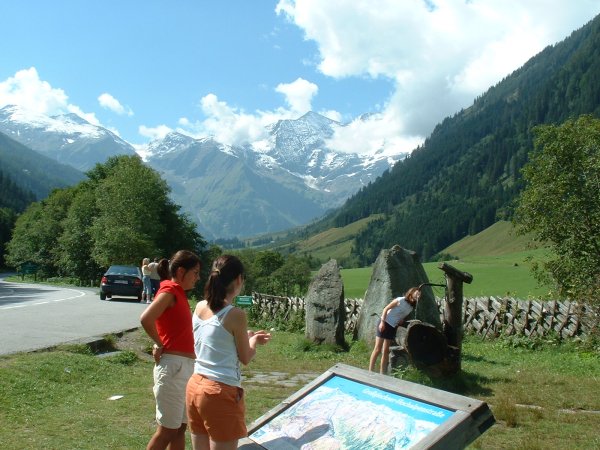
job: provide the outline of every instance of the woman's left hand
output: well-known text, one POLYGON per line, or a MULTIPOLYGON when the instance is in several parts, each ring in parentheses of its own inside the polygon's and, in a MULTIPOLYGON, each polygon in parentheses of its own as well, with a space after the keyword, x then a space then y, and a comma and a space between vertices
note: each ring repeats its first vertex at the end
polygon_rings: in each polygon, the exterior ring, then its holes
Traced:
POLYGON ((254 339, 255 339, 257 343, 263 345, 267 343, 270 339, 271 338, 271 334, 263 330, 262 330, 257 331, 252 333, 254 334, 250 337, 254 339))
POLYGON ((155 344, 153 345, 152 354, 156 364, 158 364, 160 361, 163 351, 163 347, 155 344))

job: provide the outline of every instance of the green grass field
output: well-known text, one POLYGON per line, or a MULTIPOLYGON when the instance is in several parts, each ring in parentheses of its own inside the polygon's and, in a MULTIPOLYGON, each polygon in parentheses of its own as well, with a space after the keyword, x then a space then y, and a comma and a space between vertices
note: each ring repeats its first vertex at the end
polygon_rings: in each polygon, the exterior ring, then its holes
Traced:
MULTIPOLYGON (((139 348, 149 348, 148 338, 138 330, 115 342, 125 352, 101 359, 80 346, 0 357, 0 440, 3 449, 133 449, 144 448, 155 428, 152 388, 152 361, 139 348)), ((572 344, 557 345, 553 342, 532 342, 522 346, 517 341, 484 341, 468 335, 463 343, 462 374, 446 379, 434 379, 412 368, 396 371, 396 377, 488 402, 497 423, 469 447, 473 449, 599 449, 598 416, 600 409, 600 359, 598 351, 572 344)), ((271 343, 259 349, 256 359, 243 370, 248 424, 262 415, 326 370, 339 362, 362 368, 367 368, 370 349, 362 341, 352 342, 345 353, 328 346, 307 345, 302 334, 275 330, 271 343), (265 382, 263 377, 276 375, 280 381, 265 382), (296 381, 299 375, 305 375, 303 381, 296 381)))
MULTIPOLYGON (((515 235, 512 225, 508 222, 499 222, 474 236, 469 236, 443 250, 443 253, 459 258, 446 263, 473 276, 473 283, 463 285, 464 297, 489 296, 509 296, 519 298, 543 298, 548 296, 551 286, 538 285, 530 270, 533 261, 543 261, 547 256, 547 249, 537 248, 528 237, 515 235)), ((372 272, 372 267, 353 269, 341 269, 346 298, 362 298, 369 285, 372 272)), ((440 262, 431 262, 422 264, 431 283, 445 284, 444 274, 439 268, 440 262)), ((443 296, 443 289, 434 289, 436 296, 443 296)))
MULTIPOLYGON (((527 257, 539 260, 546 254, 544 249, 525 251, 506 255, 485 257, 473 257, 446 262, 450 265, 462 271, 470 273, 473 277, 473 283, 463 285, 463 292, 465 297, 487 296, 509 296, 517 298, 542 298, 549 294, 550 286, 539 286, 530 270, 531 263, 527 257)), ((370 281, 372 271, 372 267, 355 269, 342 269, 341 272, 344 283, 345 296, 349 298, 363 298, 370 281)), ((439 268, 440 262, 424 263, 423 266, 431 283, 445 284, 444 273, 439 268)), ((443 288, 434 290, 439 297, 443 296, 443 288)))

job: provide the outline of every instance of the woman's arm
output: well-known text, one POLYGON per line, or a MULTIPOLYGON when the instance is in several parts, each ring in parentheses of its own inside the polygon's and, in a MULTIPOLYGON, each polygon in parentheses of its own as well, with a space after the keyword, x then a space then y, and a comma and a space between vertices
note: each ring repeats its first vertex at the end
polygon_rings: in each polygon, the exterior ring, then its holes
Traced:
POLYGON ((380 322, 378 326, 380 332, 384 332, 384 323, 386 319, 389 310, 395 306, 397 305, 397 303, 396 299, 394 299, 387 305, 383 309, 380 322))
POLYGON ((381 321, 385 321, 386 318, 389 310, 394 307, 398 305, 398 303, 396 299, 393 299, 389 304, 385 306, 382 312, 381 321))
POLYGON ((163 313, 166 309, 173 306, 176 298, 171 294, 166 292, 161 292, 154 300, 143 312, 140 317, 140 323, 150 338, 154 341, 155 345, 153 347, 153 356, 157 364, 162 354, 163 345, 156 328, 156 321, 163 313))
POLYGON ((228 315, 227 318, 229 319, 228 324, 234 337, 239 360, 242 364, 247 365, 252 360, 256 353, 256 346, 266 344, 270 338, 270 334, 262 330, 252 333, 248 333, 246 312, 238 308, 234 308, 228 315))

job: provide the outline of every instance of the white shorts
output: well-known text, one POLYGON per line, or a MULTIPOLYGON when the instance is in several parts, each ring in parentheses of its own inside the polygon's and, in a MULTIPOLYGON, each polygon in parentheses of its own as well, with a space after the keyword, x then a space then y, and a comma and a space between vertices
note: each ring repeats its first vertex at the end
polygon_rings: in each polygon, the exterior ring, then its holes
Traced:
POLYGON ((162 355, 159 363, 154 366, 153 374, 154 376, 154 385, 153 390, 156 401, 156 420, 158 424, 166 428, 175 429, 180 428, 182 424, 187 423, 186 406, 186 385, 194 370, 194 360, 186 357, 166 353, 162 355))

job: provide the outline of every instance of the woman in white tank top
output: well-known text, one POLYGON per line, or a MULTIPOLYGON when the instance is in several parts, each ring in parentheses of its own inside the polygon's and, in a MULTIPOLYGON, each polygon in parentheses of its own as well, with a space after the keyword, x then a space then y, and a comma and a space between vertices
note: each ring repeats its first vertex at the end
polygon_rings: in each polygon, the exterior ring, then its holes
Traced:
POLYGON ((378 357, 381 353, 380 370, 380 374, 386 374, 389 361, 389 349, 396 336, 396 331, 399 325, 403 323, 406 318, 412 312, 420 297, 420 291, 419 287, 412 287, 406 292, 405 296, 393 299, 389 304, 385 306, 382 312, 381 319, 377 326, 374 348, 371 355, 369 365, 369 371, 373 371, 378 357))
POLYGON ((245 421, 245 408, 243 392, 241 385, 240 362, 245 365, 253 359, 258 345, 266 344, 270 338, 270 334, 263 331, 252 332, 248 330, 246 312, 232 305, 234 299, 241 291, 244 280, 244 267, 237 257, 229 255, 222 255, 214 261, 204 292, 205 300, 197 304, 193 319, 193 326, 196 358, 193 375, 187 384, 186 399, 189 427, 191 431, 193 449, 198 450, 209 449, 217 443, 220 449, 237 449, 238 439, 247 436, 245 421))

